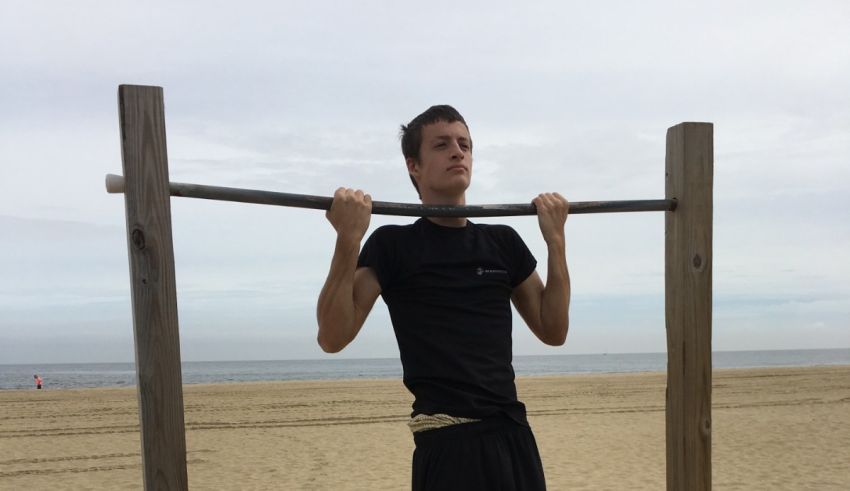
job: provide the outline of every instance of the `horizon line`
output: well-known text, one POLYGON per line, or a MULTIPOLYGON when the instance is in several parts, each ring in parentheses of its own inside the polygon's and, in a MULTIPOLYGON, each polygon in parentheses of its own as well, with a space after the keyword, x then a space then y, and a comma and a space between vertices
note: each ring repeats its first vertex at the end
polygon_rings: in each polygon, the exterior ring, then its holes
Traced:
MULTIPOLYGON (((400 360, 400 358, 383 356, 375 357, 337 357, 330 355, 322 358, 292 358, 270 359, 231 359, 209 360, 181 360, 181 363, 226 363, 249 362, 286 362, 343 361, 370 360, 400 360)), ((512 358, 523 357, 584 356, 633 355, 667 354, 666 351, 651 352, 610 352, 588 353, 534 354, 514 354, 512 358)), ((850 350, 850 346, 845 347, 788 349, 754 349, 712 350, 712 353, 765 352, 800 351, 813 351, 850 350)), ((12 363, 0 363, 0 366, 31 365, 49 366, 54 365, 101 364, 136 364, 136 360, 127 360, 125 361, 107 361, 87 362, 83 361, 69 362, 56 362, 44 363, 34 362, 12 363)))

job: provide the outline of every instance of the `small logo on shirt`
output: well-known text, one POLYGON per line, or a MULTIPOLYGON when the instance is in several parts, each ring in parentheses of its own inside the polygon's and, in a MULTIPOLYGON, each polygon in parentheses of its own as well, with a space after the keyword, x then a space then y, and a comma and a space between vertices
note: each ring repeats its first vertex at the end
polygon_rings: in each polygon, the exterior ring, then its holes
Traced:
POLYGON ((482 276, 486 274, 507 274, 507 270, 497 269, 487 269, 480 267, 476 269, 476 273, 478 276, 482 276))

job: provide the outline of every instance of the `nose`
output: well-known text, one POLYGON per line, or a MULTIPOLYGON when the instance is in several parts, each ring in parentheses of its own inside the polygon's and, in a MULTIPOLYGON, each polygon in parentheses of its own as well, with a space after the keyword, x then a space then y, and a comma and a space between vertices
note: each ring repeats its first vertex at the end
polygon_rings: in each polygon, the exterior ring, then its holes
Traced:
POLYGON ((464 158, 464 153, 458 141, 453 141, 452 146, 452 153, 451 157, 454 159, 461 160, 464 158))

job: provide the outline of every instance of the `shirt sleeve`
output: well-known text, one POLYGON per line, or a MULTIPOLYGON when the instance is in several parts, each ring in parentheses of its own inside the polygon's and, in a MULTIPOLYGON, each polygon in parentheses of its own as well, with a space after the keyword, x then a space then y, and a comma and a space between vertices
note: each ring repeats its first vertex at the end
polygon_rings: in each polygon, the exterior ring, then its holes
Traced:
POLYGON ((513 228, 508 227, 508 243, 510 247, 512 267, 510 269, 510 279, 512 288, 516 287, 528 278, 535 270, 537 265, 537 261, 517 232, 513 228))
POLYGON ((387 238, 387 230, 379 228, 372 233, 363 246, 358 257, 357 267, 367 267, 372 269, 375 273, 382 290, 386 291, 391 285, 393 259, 387 238))

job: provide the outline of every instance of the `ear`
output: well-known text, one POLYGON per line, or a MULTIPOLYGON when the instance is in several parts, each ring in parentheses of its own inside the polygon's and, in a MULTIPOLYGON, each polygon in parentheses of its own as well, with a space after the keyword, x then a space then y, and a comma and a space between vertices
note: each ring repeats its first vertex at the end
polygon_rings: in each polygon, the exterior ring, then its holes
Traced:
POLYGON ((409 174, 418 180, 419 175, 420 171, 420 164, 418 160, 414 158, 410 157, 406 159, 406 164, 409 174))

